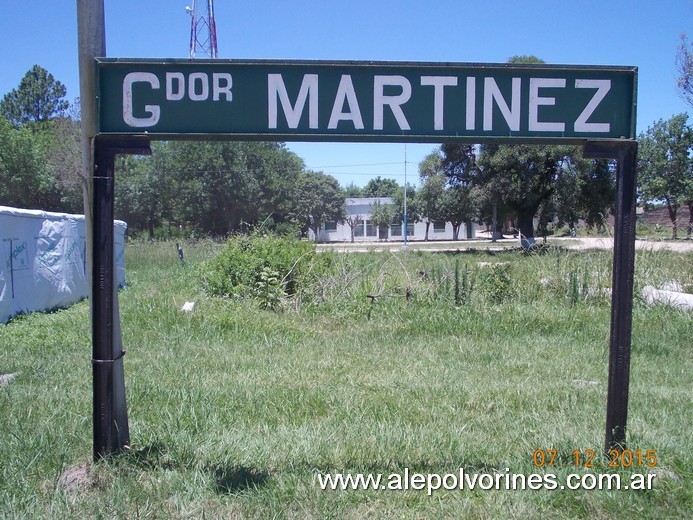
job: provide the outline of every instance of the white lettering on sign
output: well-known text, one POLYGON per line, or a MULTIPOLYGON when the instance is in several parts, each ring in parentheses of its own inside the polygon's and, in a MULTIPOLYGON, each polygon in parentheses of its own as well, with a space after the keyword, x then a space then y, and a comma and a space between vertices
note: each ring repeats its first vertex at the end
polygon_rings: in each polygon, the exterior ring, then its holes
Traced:
MULTIPOLYGON (((187 84, 187 94, 189 99, 193 101, 206 101, 209 97, 210 82, 208 74, 198 72, 189 74, 187 84)), ((184 74, 180 72, 166 72, 166 101, 179 101, 185 98, 186 94, 186 84, 184 74)), ((231 90, 232 86, 232 76, 228 73, 213 73, 211 85, 213 101, 220 101, 222 96, 225 100, 230 102, 233 98, 231 90)))
POLYGON ((561 78, 530 78, 529 85, 529 122, 528 127, 529 131, 565 132, 565 123, 561 122, 543 122, 539 121, 539 106, 551 106, 555 105, 556 101, 554 97, 543 97, 539 95, 539 88, 564 88, 566 84, 566 80, 561 78))
POLYGON ((521 78, 512 78, 511 106, 509 107, 498 86, 494 78, 487 76, 484 80, 483 131, 493 131, 493 101, 495 101, 511 131, 520 131, 520 126, 521 106, 520 102, 521 96, 521 78))
MULTIPOLYGON (((318 74, 307 73, 292 79, 293 90, 290 94, 282 74, 268 73, 267 78, 267 130, 277 130, 281 124, 291 130, 314 130, 379 132, 388 127, 387 132, 398 134, 411 130, 408 117, 424 122, 425 128, 415 128, 416 132, 436 131, 460 135, 481 129, 498 135, 527 131, 536 133, 564 134, 571 124, 574 132, 585 134, 602 134, 611 132, 611 123, 594 121, 595 115, 612 88, 612 79, 571 79, 552 77, 509 77, 499 87, 498 78, 487 76, 422 75, 411 77, 400 75, 373 75, 371 86, 361 77, 358 84, 352 74, 345 74, 320 82, 318 74), (589 99, 584 106, 564 106, 578 93, 578 89, 595 89, 591 95, 582 90, 580 99, 589 99), (372 127, 366 129, 363 110, 369 115, 372 108, 372 127), (326 96, 328 101, 320 107, 319 99, 326 96)), ((124 123, 133 128, 148 128, 162 125, 161 121, 166 108, 173 103, 230 102, 234 99, 232 74, 224 72, 200 72, 173 71, 157 74, 150 72, 130 72, 125 75, 122 85, 122 115, 124 123), (159 99, 159 103, 144 100, 159 99)), ((248 107, 255 103, 254 113, 263 113, 257 104, 263 96, 243 100, 243 105, 248 107)))
POLYGON ((209 96, 209 86, 207 73, 193 73, 189 75, 188 84, 188 92, 189 98, 193 101, 205 101, 209 96))
POLYGON ((342 75, 340 81, 328 125, 328 129, 336 129, 339 121, 352 121, 355 129, 361 130, 364 129, 364 125, 358 102, 352 80, 350 75, 342 75), (343 111, 345 101, 348 107, 348 112, 343 111))
POLYGON ((444 86, 457 86, 458 82, 458 77, 440 76, 421 76, 421 86, 434 86, 434 130, 444 130, 444 86))
POLYGON ((373 126, 374 130, 383 130, 384 124, 384 106, 388 105, 396 120, 400 130, 410 130, 409 124, 402 110, 401 106, 410 100, 412 90, 410 82, 405 77, 398 75, 387 76, 377 75, 374 78, 374 121, 373 126), (386 86, 393 86, 401 88, 401 93, 394 95, 385 95, 384 91, 386 86))
POLYGON ((133 127, 140 128, 153 126, 158 123, 160 115, 160 107, 157 105, 145 105, 143 110, 150 115, 144 118, 135 117, 133 111, 133 84, 138 82, 147 83, 154 89, 160 89, 160 83, 158 78, 154 73, 138 72, 131 72, 126 75, 123 81, 123 118, 126 124, 133 127))
POLYGON ((233 98, 231 90, 232 88, 232 76, 228 73, 213 73, 212 96, 213 101, 220 101, 222 94, 227 102, 231 102, 233 98))
POLYGON ((185 79, 183 74, 179 72, 170 72, 166 74, 166 100, 174 101, 178 101, 184 98, 185 94, 185 79))
POLYGON ((604 98, 605 98, 611 87, 611 80, 589 79, 576 79, 575 84, 575 88, 596 88, 597 91, 576 120, 574 126, 575 132, 588 132, 593 133, 606 132, 610 132, 610 123, 588 123, 587 121, 604 98))
MULTIPOLYGON (((148 117, 135 117, 133 109, 133 84, 138 83, 145 83, 150 85, 152 89, 156 90, 160 88, 160 80, 155 74, 146 72, 131 72, 126 75, 123 81, 123 120, 127 125, 137 128, 145 128, 154 126, 159 122, 161 110, 159 105, 145 105, 144 110, 148 117)), ((187 97, 193 101, 205 101, 209 98, 210 86, 209 76, 205 73, 198 72, 189 74, 187 82, 187 97)), ((167 72, 165 76, 165 100, 170 101, 182 101, 186 96, 186 83, 184 74, 180 72, 167 72)), ((227 102, 232 101, 232 75, 227 73, 213 73, 211 85, 213 101, 221 101, 222 95, 227 102)))
POLYGON ((465 126, 466 130, 475 130, 476 106, 476 79, 473 77, 467 77, 466 86, 467 86, 466 101, 466 124, 465 126))
POLYGON ((281 102, 282 108, 289 128, 297 129, 307 100, 309 106, 308 111, 309 129, 318 129, 318 74, 305 74, 303 78, 301 86, 295 104, 292 106, 281 74, 268 74, 268 125, 270 129, 277 129, 278 111, 277 99, 281 102))

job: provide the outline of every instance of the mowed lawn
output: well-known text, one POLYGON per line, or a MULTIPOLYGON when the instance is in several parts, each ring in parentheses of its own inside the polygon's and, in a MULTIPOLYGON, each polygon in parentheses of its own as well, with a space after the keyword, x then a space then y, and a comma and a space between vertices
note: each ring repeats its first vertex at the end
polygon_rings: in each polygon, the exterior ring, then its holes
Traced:
MULTIPOLYGON (((62 311, 19 317, 0 327, 0 374, 20 373, 0 390, 0 518, 687 518, 693 509, 693 426, 691 398, 693 387, 693 315, 662 306, 649 307, 635 298, 627 448, 656 454, 656 466, 648 467, 643 459, 618 470, 602 468, 608 364, 610 302, 599 289, 610 284, 610 252, 550 252, 545 255, 465 253, 454 255, 408 252, 335 256, 336 272, 358 272, 362 288, 300 306, 288 303, 281 312, 261 310, 255 302, 213 298, 202 291, 199 270, 220 247, 205 241, 185 246, 186 266, 181 268, 173 243, 129 245, 126 252, 128 286, 120 292, 131 451, 92 467, 87 481, 66 492, 57 482, 65 470, 90 462, 92 446, 89 308, 86 301, 62 311), (458 475, 461 467, 466 473, 555 474, 560 484, 572 473, 658 473, 652 490, 435 490, 321 490, 317 476, 334 473, 458 475), (507 279, 488 281, 478 263, 503 264, 507 279), (533 455, 539 449, 557 451, 555 466, 536 467, 533 455), (575 452, 596 451, 593 469, 575 465, 575 452), (191 314, 179 310, 186 301, 197 302, 191 314), (462 296, 454 300, 455 270, 462 296), (407 300, 404 285, 413 288, 407 300)), ((693 255, 639 251, 636 266, 636 293, 647 283, 659 284, 674 278, 685 284, 693 283, 693 255)))

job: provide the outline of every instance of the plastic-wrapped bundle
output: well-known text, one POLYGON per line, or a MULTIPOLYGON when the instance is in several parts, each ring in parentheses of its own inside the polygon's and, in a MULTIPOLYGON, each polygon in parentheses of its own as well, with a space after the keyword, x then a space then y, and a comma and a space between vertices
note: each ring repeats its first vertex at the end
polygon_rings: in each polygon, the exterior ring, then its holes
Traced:
MULTIPOLYGON (((86 233, 84 216, 13 208, 0 206, 0 323, 5 323, 16 314, 66 307, 88 296, 88 282, 86 274, 86 233)), ((118 286, 125 284, 124 239, 127 223, 115 220, 115 261, 118 286)))

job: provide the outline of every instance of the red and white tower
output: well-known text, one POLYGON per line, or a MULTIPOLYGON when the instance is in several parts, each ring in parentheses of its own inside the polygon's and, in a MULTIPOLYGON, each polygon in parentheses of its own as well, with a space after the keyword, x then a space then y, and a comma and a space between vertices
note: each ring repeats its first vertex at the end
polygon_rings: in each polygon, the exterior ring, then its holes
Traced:
POLYGON ((186 7, 186 11, 191 17, 190 47, 189 54, 190 58, 202 57, 217 58, 217 47, 216 28, 214 14, 213 0, 205 0, 203 1, 193 0, 192 7, 186 7))

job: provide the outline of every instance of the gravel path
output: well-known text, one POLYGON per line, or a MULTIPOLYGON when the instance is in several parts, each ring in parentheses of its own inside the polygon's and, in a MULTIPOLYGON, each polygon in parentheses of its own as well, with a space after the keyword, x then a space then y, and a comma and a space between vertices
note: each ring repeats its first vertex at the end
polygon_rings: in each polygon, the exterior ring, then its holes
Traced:
MULTIPOLYGON (((464 250, 469 248, 480 249, 501 250, 520 246, 517 239, 505 238, 494 242, 482 239, 454 242, 450 241, 409 242, 410 250, 430 251, 451 251, 464 250)), ((318 251, 332 250, 338 252, 398 251, 402 249, 402 242, 386 242, 374 241, 372 242, 337 243, 326 243, 318 244, 318 251)), ((613 238, 605 237, 601 238, 549 238, 547 243, 570 249, 576 250, 589 249, 613 249, 613 238)), ((638 250, 668 250, 686 253, 693 253, 693 240, 664 241, 658 240, 644 240, 636 239, 635 245, 638 250)), ((536 243, 541 244, 543 239, 539 239, 536 243)))

